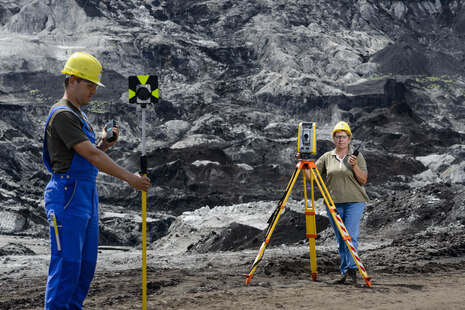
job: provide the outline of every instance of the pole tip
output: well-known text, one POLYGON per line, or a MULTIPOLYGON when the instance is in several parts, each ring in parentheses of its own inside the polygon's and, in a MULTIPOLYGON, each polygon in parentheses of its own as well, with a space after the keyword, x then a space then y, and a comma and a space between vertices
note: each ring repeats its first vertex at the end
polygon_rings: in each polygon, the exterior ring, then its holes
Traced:
POLYGON ((250 274, 243 274, 243 276, 247 278, 246 280, 246 284, 247 286, 250 282, 252 277, 252 274, 248 273, 250 274))
POLYGON ((315 272, 316 273, 312 273, 312 280, 315 281, 317 280, 317 273, 315 272))

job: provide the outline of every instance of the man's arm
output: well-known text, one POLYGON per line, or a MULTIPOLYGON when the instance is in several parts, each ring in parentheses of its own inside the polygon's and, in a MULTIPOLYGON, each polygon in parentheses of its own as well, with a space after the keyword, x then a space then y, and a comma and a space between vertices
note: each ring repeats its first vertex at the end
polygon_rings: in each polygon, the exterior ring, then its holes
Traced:
POLYGON ((79 143, 73 146, 73 149, 79 154, 88 160, 92 164, 101 171, 125 181, 135 189, 140 190, 148 191, 150 184, 150 179, 145 176, 141 176, 137 174, 132 173, 115 163, 111 158, 102 151, 95 147, 90 141, 86 140, 79 143))

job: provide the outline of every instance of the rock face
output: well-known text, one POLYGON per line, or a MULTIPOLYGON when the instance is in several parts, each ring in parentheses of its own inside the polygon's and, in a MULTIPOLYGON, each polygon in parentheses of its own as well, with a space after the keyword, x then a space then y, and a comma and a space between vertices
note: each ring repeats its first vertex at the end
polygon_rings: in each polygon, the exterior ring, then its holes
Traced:
MULTIPOLYGON (((148 194, 149 211, 167 211, 173 215, 205 206, 214 206, 280 198, 294 169, 298 124, 302 121, 317 122, 318 156, 333 148, 329 135, 334 124, 341 120, 349 121, 354 134, 353 146, 360 145, 369 166, 369 182, 367 189, 370 197, 382 200, 393 191, 418 189, 429 183, 450 183, 463 191, 465 168, 464 160, 465 110, 464 52, 465 6, 461 1, 393 1, 389 0, 331 1, 233 1, 229 0, 187 1, 52 0, 2 1, 0 5, 0 40, 2 46, 0 60, 0 201, 6 213, 28 212, 31 216, 22 222, 20 218, 4 232, 28 231, 36 234, 46 222, 42 209, 42 191, 50 176, 41 162, 43 126, 49 107, 63 94, 61 69, 68 56, 77 51, 86 51, 97 57, 104 66, 102 81, 107 88, 101 88, 86 111, 96 128, 101 128, 109 118, 116 119, 121 129, 120 143, 108 154, 119 163, 134 171, 138 171, 141 140, 140 108, 127 103, 127 76, 141 74, 159 75, 160 103, 147 109, 147 154, 153 187, 148 194)), ((120 181, 101 174, 99 181, 101 202, 138 211, 137 194, 120 181)), ((171 219, 158 227, 168 227, 171 219)))

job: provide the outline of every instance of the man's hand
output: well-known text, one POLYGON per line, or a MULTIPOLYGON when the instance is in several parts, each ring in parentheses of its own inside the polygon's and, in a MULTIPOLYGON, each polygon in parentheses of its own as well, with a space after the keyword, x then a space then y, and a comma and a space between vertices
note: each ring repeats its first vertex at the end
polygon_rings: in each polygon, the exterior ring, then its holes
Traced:
POLYGON ((149 190, 150 186, 150 180, 148 177, 139 175, 140 174, 133 174, 131 178, 127 181, 129 185, 138 190, 142 190, 146 192, 149 190))
POLYGON ((97 147, 101 150, 104 151, 105 151, 114 145, 118 141, 119 135, 119 129, 118 125, 114 126, 112 131, 116 138, 112 142, 108 142, 106 139, 107 133, 106 131, 107 127, 106 124, 101 133, 101 140, 97 147))

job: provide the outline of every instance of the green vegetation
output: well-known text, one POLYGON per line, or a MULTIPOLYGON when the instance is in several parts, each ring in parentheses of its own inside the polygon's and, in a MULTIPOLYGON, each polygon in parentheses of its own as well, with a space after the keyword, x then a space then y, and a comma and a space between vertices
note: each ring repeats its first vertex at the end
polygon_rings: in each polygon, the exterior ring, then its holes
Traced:
POLYGON ((103 114, 107 112, 108 110, 108 102, 106 101, 92 101, 89 103, 88 110, 91 112, 99 114, 103 114))
POLYGON ((434 89, 438 89, 446 91, 450 91, 457 87, 457 83, 453 80, 452 80, 445 75, 443 75, 439 77, 433 76, 420 76, 415 78, 415 82, 411 84, 414 87, 424 91, 434 89))
POLYGON ((29 94, 34 98, 40 103, 50 102, 52 99, 51 97, 47 97, 41 93, 42 92, 38 89, 32 89, 34 90, 30 90, 29 94))
MULTIPOLYGON (((416 88, 422 91, 424 91, 436 89, 444 91, 452 91, 459 87, 459 83, 455 80, 451 79, 448 75, 434 76, 430 76, 422 75, 414 78, 408 81, 408 85, 412 87, 416 88)), ((379 80, 391 78, 396 78, 389 75, 385 75, 378 73, 376 73, 366 78, 372 80, 379 80)), ((465 90, 461 95, 465 96, 465 90)))
MULTIPOLYGON (((99 114, 103 114, 108 112, 108 101, 92 101, 89 103, 88 110, 91 112, 99 114)), ((34 98, 37 102, 41 103, 45 103, 53 101, 51 97, 47 97, 38 89, 33 89, 29 91, 30 96, 34 98)))

